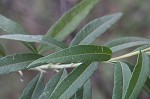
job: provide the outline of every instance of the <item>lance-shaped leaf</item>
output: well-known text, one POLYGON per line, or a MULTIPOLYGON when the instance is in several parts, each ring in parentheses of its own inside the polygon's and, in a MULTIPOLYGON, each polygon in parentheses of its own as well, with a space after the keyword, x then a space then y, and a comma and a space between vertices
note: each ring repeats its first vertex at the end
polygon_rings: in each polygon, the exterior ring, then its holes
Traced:
POLYGON ((147 48, 150 48, 150 44, 145 45, 141 46, 134 50, 134 51, 138 51, 143 50, 147 48))
POLYGON ((94 40, 95 42, 95 39, 101 35, 107 30, 115 23, 119 20, 122 15, 122 13, 115 13, 117 14, 108 15, 101 18, 96 19, 90 22, 84 27, 79 31, 79 34, 78 32, 75 38, 74 38, 71 44, 71 46, 78 45, 87 45, 93 42, 94 40))
POLYGON ((113 94, 112 99, 122 99, 122 96, 123 98, 126 91, 129 80, 131 76, 131 72, 130 69, 126 63, 122 62, 118 62, 114 64, 114 83, 113 94))
POLYGON ((77 90, 83 86, 83 84, 87 82, 87 81, 92 75, 97 68, 97 65, 99 64, 95 63, 91 63, 93 64, 86 62, 88 63, 84 63, 74 69, 60 84, 53 92, 52 95, 47 99, 68 99, 75 94, 77 90))
POLYGON ((0 58, 0 75, 5 74, 6 74, 17 71, 26 69, 27 66, 33 61, 37 59, 42 57, 42 56, 38 54, 28 53, 26 54, 19 54, 11 55, 0 58))
MULTIPOLYGON (((149 94, 150 94, 150 78, 148 76, 144 86, 144 90, 149 94)), ((133 71, 134 67, 132 64, 128 63, 127 63, 131 71, 133 71)))
POLYGON ((106 47, 102 46, 86 45, 77 45, 79 46, 75 46, 68 48, 64 49, 60 51, 49 55, 39 59, 31 63, 28 68, 32 68, 38 66, 38 64, 51 63, 73 63, 88 62, 102 61, 106 61, 110 59, 111 58, 111 54, 112 54, 110 49, 106 47))
POLYGON ((76 93, 73 98, 74 99, 83 99, 83 89, 84 91, 83 87, 84 89, 83 85, 76 93))
POLYGON ((148 56, 145 54, 140 52, 140 54, 138 56, 137 63, 133 70, 133 72, 131 76, 130 80, 128 84, 127 89, 125 93, 125 97, 124 95, 123 99, 136 99, 139 94, 144 86, 145 83, 149 74, 150 68, 149 69, 149 64, 150 64, 148 56))
POLYGON ((0 57, 3 56, 7 55, 6 54, 5 50, 1 44, 0 45, 0 57))
POLYGON ((99 0, 82 0, 80 4, 79 2, 79 4, 68 11, 49 29, 46 35, 46 36, 50 36, 54 37, 59 40, 63 40, 72 32, 73 32, 80 23, 87 15, 93 7, 97 4, 99 0))
POLYGON ((145 84, 144 89, 150 96, 150 78, 148 77, 145 84))
MULTIPOLYGON (((148 76, 144 87, 144 90, 150 95, 150 78, 148 76)), ((148 56, 150 60, 150 54, 148 54, 148 56)), ((145 47, 150 47, 149 45, 146 46, 145 47)), ((144 47, 144 46, 143 46, 144 47)))
POLYGON ((92 99, 92 86, 90 78, 81 88, 77 91, 74 99, 92 99))
POLYGON ((65 69, 61 69, 63 70, 59 71, 59 73, 57 73, 54 77, 49 80, 44 89, 42 94, 41 94, 39 99, 48 99, 48 97, 50 97, 52 93, 60 83, 60 82, 64 80, 64 79, 67 75, 67 71, 65 69))
POLYGON ((112 51, 112 52, 116 52, 121 50, 124 49, 132 47, 141 45, 146 44, 150 44, 150 40, 148 39, 136 37, 126 37, 122 38, 116 39, 110 42, 109 42, 103 46, 109 47, 112 51))
POLYGON ((22 96, 21 95, 20 99, 39 99, 40 94, 43 92, 44 86, 44 78, 43 73, 39 73, 41 74, 38 74, 35 78, 31 80, 24 90, 22 96))
POLYGON ((44 45, 50 49, 60 50, 66 48, 67 48, 67 44, 66 46, 63 42, 61 42, 51 37, 44 37, 41 35, 28 35, 16 34, 13 34, 9 35, 1 35, 0 38, 6 39, 17 40, 27 42, 33 42, 40 43, 44 45))
MULTIPOLYGON (((26 34, 28 33, 24 30, 26 29, 21 28, 23 27, 13 21, 1 15, 0 16, 0 29, 1 29, 6 32, 10 34, 26 34)), ((32 51, 35 52, 37 52, 35 45, 33 43, 29 43, 21 42, 32 51)))

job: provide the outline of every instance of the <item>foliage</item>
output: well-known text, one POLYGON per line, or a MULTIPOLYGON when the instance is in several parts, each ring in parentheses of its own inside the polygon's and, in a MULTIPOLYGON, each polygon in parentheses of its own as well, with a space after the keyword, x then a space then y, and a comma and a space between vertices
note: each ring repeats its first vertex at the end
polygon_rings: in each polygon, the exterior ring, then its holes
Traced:
POLYGON ((21 70, 40 70, 40 73, 34 78, 29 83, 24 90, 20 99, 71 99, 92 99, 92 94, 91 77, 98 67, 98 62, 102 63, 113 64, 114 66, 114 86, 112 98, 115 99, 136 99, 143 88, 149 95, 150 91, 150 81, 148 76, 150 71, 149 63, 150 65, 149 56, 150 52, 149 43, 149 39, 142 38, 136 37, 127 37, 116 39, 105 44, 101 46, 95 45, 90 45, 94 41, 114 24, 119 20, 123 13, 119 13, 103 16, 102 18, 98 18, 90 22, 81 29, 77 34, 70 44, 71 45, 64 44, 63 40, 73 31, 74 31, 79 24, 94 6, 99 0, 84 0, 76 6, 71 9, 62 16, 48 31, 45 35, 29 35, 21 26, 9 19, 1 15, 0 18, 0 28, 10 34, 0 36, 1 39, 5 39, 21 41, 25 46, 29 48, 33 52, 20 54, 7 55, 5 50, 1 44, 0 47, 0 75, 9 74, 7 73, 17 72, 21 70), (59 70, 59 72, 45 84, 44 79, 43 69, 52 69, 54 68, 59 70), (132 52, 116 57, 112 58, 112 53, 128 48, 135 46, 141 46, 132 52), (131 65, 130 63, 121 61, 121 59, 127 58, 138 54, 136 65, 131 65), (55 52, 50 54, 46 56, 40 52, 44 52, 48 51, 46 50, 55 52), (66 68, 70 68, 73 67, 73 70, 68 74, 66 68), (37 49, 34 43, 39 43, 39 47, 37 49))

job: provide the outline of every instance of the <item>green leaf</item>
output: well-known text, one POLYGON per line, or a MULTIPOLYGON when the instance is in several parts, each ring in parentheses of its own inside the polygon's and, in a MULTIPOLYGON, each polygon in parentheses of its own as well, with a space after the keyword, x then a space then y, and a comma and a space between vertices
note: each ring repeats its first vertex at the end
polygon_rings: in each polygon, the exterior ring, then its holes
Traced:
POLYGON ((1 44, 0 45, 0 57, 3 56, 7 55, 6 54, 5 50, 1 44))
MULTIPOLYGON (((145 91, 150 95, 150 78, 148 76, 144 88, 145 91)), ((148 56, 150 60, 150 54, 148 54, 148 56)), ((150 47, 150 46, 147 46, 147 47, 150 47)), ((143 46, 144 47, 144 46, 143 46)), ((146 46, 145 47, 146 47, 146 46)))
POLYGON ((33 42, 40 43, 44 45, 50 49, 60 50, 66 48, 67 48, 67 44, 66 46, 64 43, 57 40, 51 37, 44 37, 41 35, 28 35, 16 34, 12 34, 10 35, 4 35, 0 36, 0 38, 6 39, 17 40, 27 42, 33 42))
POLYGON ((64 69, 63 69, 58 73, 54 76, 54 77, 49 80, 44 89, 42 94, 41 94, 39 99, 48 99, 48 97, 50 97, 52 93, 57 87, 60 83, 60 82, 64 80, 64 79, 67 75, 67 71, 64 69))
POLYGON ((47 99, 68 99, 75 94, 78 89, 82 87, 85 82, 86 84, 86 82, 92 75, 97 68, 98 63, 91 63, 93 64, 86 62, 88 63, 84 63, 74 69, 60 84, 53 92, 52 95, 47 99))
POLYGON ((33 61, 37 59, 43 57, 41 55, 32 53, 28 53, 26 54, 16 54, 7 56, 0 58, 0 75, 5 74, 11 73, 12 72, 16 72, 17 71, 26 69, 27 66, 33 61))
MULTIPOLYGON (((6 32, 10 34, 27 34, 27 32, 22 28, 23 27, 13 21, 1 15, 0 16, 0 29, 1 29, 6 32)), ((37 52, 35 45, 33 43, 29 43, 21 42, 32 51, 35 52, 37 52)))
POLYGON ((135 51, 139 51, 150 47, 150 44, 145 45, 141 46, 134 50, 135 51))
POLYGON ((83 98, 84 99, 92 99, 92 84, 90 78, 84 85, 83 98))
POLYGON ((148 77, 145 84, 144 89, 150 96, 150 78, 148 77))
MULTIPOLYGON (((144 90, 149 94, 150 94, 150 78, 148 76, 146 82, 144 86, 144 90)), ((131 71, 133 71, 134 67, 132 64, 127 63, 131 71)))
POLYGON ((150 68, 149 69, 149 64, 150 64, 148 56, 145 54, 140 52, 140 55, 139 53, 137 63, 133 71, 132 75, 128 84, 127 90, 125 96, 125 97, 122 98, 124 99, 136 99, 139 94, 141 91, 146 81, 149 74, 150 68))
POLYGON ((122 96, 123 98, 127 89, 128 83, 131 76, 131 72, 130 69, 126 63, 122 62, 118 62, 114 64, 114 83, 113 94, 112 99, 122 99, 122 96))
POLYGON ((122 15, 122 13, 115 13, 117 14, 108 15, 101 18, 96 19, 90 22, 78 32, 76 36, 71 43, 71 46, 78 45, 87 45, 91 43, 98 37, 101 35, 107 30, 114 24, 119 20, 122 15))
POLYGON ((92 99, 92 89, 91 80, 90 79, 77 91, 74 99, 92 99))
POLYGON ((75 93, 77 94, 75 94, 73 99, 83 99, 83 95, 84 87, 83 86, 75 93))
POLYGON ((20 99, 38 99, 40 95, 43 91, 44 87, 44 77, 43 73, 39 73, 41 74, 38 74, 35 78, 30 81, 30 82, 26 87, 23 92, 22 97, 21 95, 20 99))
POLYGON ((54 37, 59 40, 61 41, 65 39, 69 34, 75 30, 80 23, 87 15, 93 7, 97 4, 99 0, 82 0, 80 4, 79 2, 79 4, 68 11, 52 26, 48 31, 46 35, 46 36, 50 36, 54 37))
POLYGON ((68 48, 64 49, 60 51, 49 55, 39 59, 31 63, 28 67, 28 68, 32 68, 38 66, 38 64, 51 63, 73 63, 88 62, 102 61, 106 61, 110 59, 111 58, 111 54, 112 54, 110 49, 106 47, 102 46, 86 45, 77 45, 79 46, 75 46, 68 48))
POLYGON ((103 46, 109 47, 112 51, 112 52, 116 52, 121 50, 124 49, 132 47, 141 45, 146 44, 150 44, 150 40, 148 39, 136 37, 125 37, 117 39, 116 39, 110 42, 109 42, 103 46))

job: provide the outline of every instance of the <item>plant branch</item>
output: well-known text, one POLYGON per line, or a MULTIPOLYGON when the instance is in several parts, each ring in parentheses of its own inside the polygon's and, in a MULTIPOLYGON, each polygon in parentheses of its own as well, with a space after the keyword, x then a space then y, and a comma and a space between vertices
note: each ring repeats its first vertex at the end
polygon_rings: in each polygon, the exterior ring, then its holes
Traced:
MULTIPOLYGON (((117 60, 126 58, 136 55, 140 54, 139 53, 139 51, 134 51, 136 52, 131 52, 127 54, 113 58, 110 59, 109 62, 117 61, 117 60)), ((150 47, 142 50, 141 51, 141 52, 145 52, 150 50, 150 47)))
POLYGON ((71 68, 79 66, 79 65, 83 63, 78 63, 64 64, 53 64, 49 63, 51 64, 42 65, 38 67, 30 69, 32 70, 36 70, 39 71, 39 69, 56 69, 67 68, 71 68))

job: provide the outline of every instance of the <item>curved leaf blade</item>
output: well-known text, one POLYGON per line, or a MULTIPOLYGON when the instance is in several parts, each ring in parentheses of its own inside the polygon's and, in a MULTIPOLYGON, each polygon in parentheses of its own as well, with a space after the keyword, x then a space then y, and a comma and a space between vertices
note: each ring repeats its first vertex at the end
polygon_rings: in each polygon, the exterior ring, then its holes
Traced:
POLYGON ((25 54, 19 54, 11 55, 0 58, 0 75, 6 74, 14 72, 21 70, 22 70, 26 69, 29 64, 33 61, 37 59, 43 57, 41 55, 32 53, 29 53, 25 54))
POLYGON ((1 15, 0 16, 0 22, 1 20, 0 25, 0 29, 1 29, 6 32, 10 34, 18 34, 16 33, 22 34, 26 34, 25 30, 22 28, 23 27, 13 21, 1 15))
POLYGON ((123 99, 136 99, 138 95, 141 91, 146 81, 150 70, 149 65, 150 64, 148 56, 145 54, 140 52, 140 55, 139 53, 137 63, 133 71, 132 75, 128 84, 127 90, 125 94, 125 98, 124 96, 123 99))
POLYGON ((148 77, 145 84, 144 89, 150 96, 150 78, 148 77))
MULTIPOLYGON (((0 29, 1 29, 6 32, 10 34, 27 34, 27 33, 24 28, 21 28, 23 27, 13 21, 1 15, 0 16, 0 29)), ((29 43, 21 42, 32 51, 35 52, 37 52, 35 45, 33 43, 29 43)))
POLYGON ((47 49, 51 49, 60 50, 66 48, 67 48, 67 44, 66 46, 64 43, 57 40, 51 37, 44 37, 41 35, 28 35, 16 34, 12 34, 10 35, 1 35, 0 38, 13 40, 17 40, 27 42, 33 42, 40 43, 46 46, 47 47, 49 48, 47 49))
POLYGON ((84 84, 83 88, 84 86, 83 93, 83 99, 92 99, 92 84, 90 79, 84 84))
POLYGON ((79 2, 79 4, 68 11, 49 29, 46 35, 46 36, 50 36, 54 37, 59 40, 61 41, 65 39, 69 34, 75 30, 80 23, 87 15, 93 7, 97 4, 99 0, 82 0, 80 4, 79 2))
MULTIPOLYGON (((148 76, 144 86, 144 90, 149 94, 150 94, 150 78, 148 76)), ((131 71, 133 71, 134 67, 132 64, 127 63, 131 71)))
POLYGON ((144 89, 150 96, 150 78, 148 77, 145 84, 144 89))
POLYGON ((60 82, 64 80, 64 79, 67 75, 68 74, 66 70, 65 69, 61 69, 63 70, 59 71, 59 73, 57 73, 54 77, 49 80, 44 89, 42 94, 41 94, 39 99, 48 99, 48 97, 50 97, 52 93, 57 87, 60 83, 60 82))
POLYGON ((29 82, 29 83, 24 90, 22 96, 21 95, 20 99, 38 99, 40 95, 43 91, 44 87, 44 77, 43 73, 41 73, 39 74, 29 82))
POLYGON ((127 85, 131 76, 131 72, 128 66, 128 65, 123 62, 118 62, 114 64, 114 83, 113 94, 112 99, 122 99, 122 96, 123 98, 127 89, 127 85))
POLYGON ((5 56, 6 54, 4 47, 0 44, 0 56, 5 56))
POLYGON ((91 80, 90 79, 77 91, 74 99, 92 99, 92 89, 91 80))
POLYGON ((124 49, 132 47, 141 45, 146 44, 150 44, 149 42, 150 40, 148 39, 136 37, 124 37, 122 38, 116 39, 111 41, 104 45, 105 46, 111 49, 113 51, 111 52, 116 52, 121 50, 124 49))
POLYGON ((107 15, 102 17, 94 20, 90 22, 77 33, 76 37, 72 40, 71 45, 71 46, 78 45, 87 45, 93 42, 94 40, 95 42, 95 39, 101 35, 107 30, 114 24, 119 20, 122 15, 122 13, 115 13, 117 14, 107 15))
POLYGON ((141 46, 134 50, 135 51, 139 51, 150 47, 150 44, 145 45, 141 46))
POLYGON ((106 47, 102 46, 86 45, 77 45, 79 46, 75 46, 61 50, 62 51, 56 52, 54 53, 39 59, 31 63, 28 67, 28 68, 32 68, 38 66, 38 64, 51 63, 73 63, 88 62, 103 61, 109 60, 111 58, 111 54, 112 54, 110 49, 106 47))
POLYGON ((52 95, 47 99, 68 99, 75 94, 78 89, 82 87, 82 86, 92 75, 97 68, 97 65, 99 64, 95 63, 84 63, 82 64, 73 70, 60 84, 53 92, 52 95))

